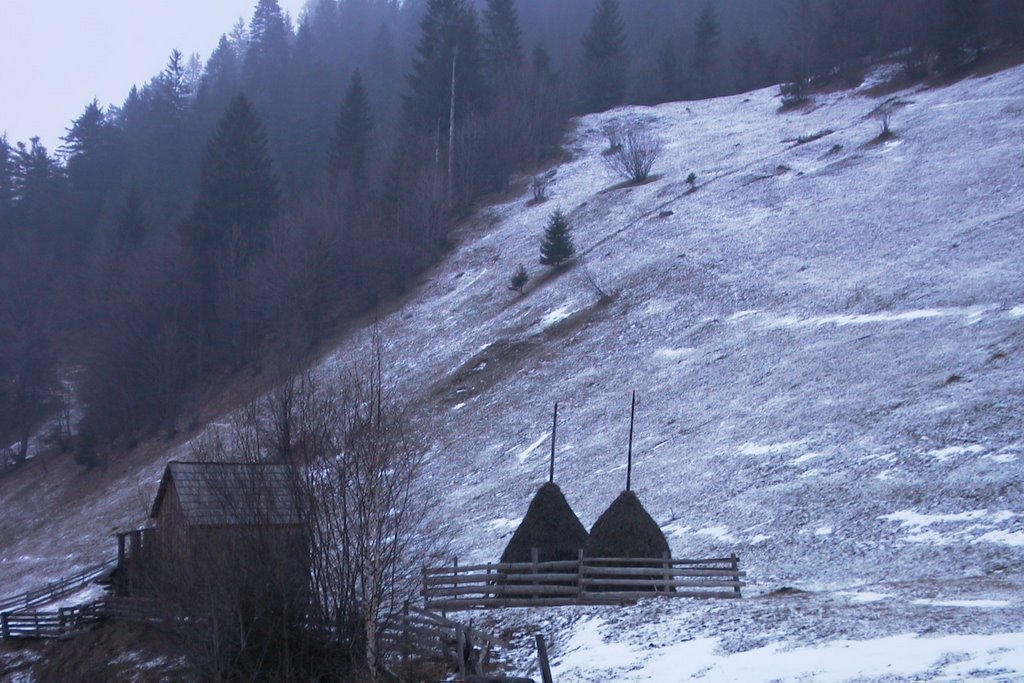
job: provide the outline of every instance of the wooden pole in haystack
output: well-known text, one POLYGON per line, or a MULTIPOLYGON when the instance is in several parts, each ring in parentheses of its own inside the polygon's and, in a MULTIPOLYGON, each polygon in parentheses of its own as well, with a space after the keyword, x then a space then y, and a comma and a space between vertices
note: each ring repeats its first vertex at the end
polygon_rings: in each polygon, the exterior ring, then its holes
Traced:
POLYGON ((633 450, 633 438, 635 415, 635 408, 636 392, 632 392, 631 414, 630 423, 629 438, 627 468, 627 474, 626 491, 631 491, 632 448, 633 450))
POLYGON ((549 472, 549 483, 553 483, 554 477, 555 447, 557 427, 558 407, 557 401, 554 405, 554 412, 552 433, 549 472))

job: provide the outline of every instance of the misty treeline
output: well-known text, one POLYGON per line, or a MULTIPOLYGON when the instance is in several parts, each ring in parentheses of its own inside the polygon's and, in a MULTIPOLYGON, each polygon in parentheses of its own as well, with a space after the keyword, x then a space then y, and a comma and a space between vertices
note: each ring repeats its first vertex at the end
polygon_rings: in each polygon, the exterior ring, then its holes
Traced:
POLYGON ((826 73, 854 79, 867 58, 898 55, 915 75, 956 69, 1000 42, 1022 43, 1024 12, 1020 0, 407 0, 313 0, 297 19, 283 13, 275 0, 258 0, 252 16, 226 32, 206 61, 172 50, 166 68, 116 106, 88 103, 54 152, 34 138, 26 143, 0 138, 0 441, 10 462, 24 460, 29 434, 69 401, 58 380, 73 377, 83 412, 77 426, 77 456, 94 463, 117 437, 173 432, 191 424, 198 401, 230 373, 267 364, 274 356, 306 354, 342 323, 402 291, 448 247, 449 228, 485 195, 506 190, 514 175, 554 160, 569 116, 631 103, 645 104, 725 94, 826 73))

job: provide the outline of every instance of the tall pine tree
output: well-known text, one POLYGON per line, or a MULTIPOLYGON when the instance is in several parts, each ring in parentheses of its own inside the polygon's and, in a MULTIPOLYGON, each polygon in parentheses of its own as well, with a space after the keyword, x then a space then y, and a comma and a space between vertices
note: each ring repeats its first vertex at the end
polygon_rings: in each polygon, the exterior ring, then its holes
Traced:
POLYGON ((280 198, 277 178, 273 171, 267 148, 267 138, 249 100, 240 94, 227 109, 214 136, 209 142, 202 162, 199 194, 190 214, 180 226, 180 234, 186 250, 200 264, 216 272, 227 267, 242 267, 265 247, 268 229, 280 211, 280 198))
POLYGON ((336 120, 334 134, 330 148, 329 169, 335 183, 345 183, 350 200, 365 195, 368 184, 369 162, 371 139, 374 123, 367 94, 360 70, 357 69, 353 74, 340 112, 336 120))
POLYGON ((489 81, 494 85, 507 84, 508 75, 518 73, 523 61, 522 38, 518 14, 514 0, 488 0, 483 13, 483 30, 482 43, 484 64, 489 81))
POLYGON ((420 25, 421 35, 411 73, 408 78, 411 93, 406 100, 406 112, 415 127, 429 134, 447 135, 451 110, 455 111, 457 122, 483 109, 486 101, 479 50, 479 33, 474 11, 462 0, 428 0, 425 15, 420 25), (453 104, 452 92, 453 86, 455 91, 453 104))
POLYGON ((129 255, 140 247, 146 239, 148 230, 148 222, 145 215, 142 193, 133 185, 129 190, 115 228, 114 241, 114 250, 120 255, 129 255))
POLYGON ((15 171, 13 153, 5 134, 0 134, 0 244, 7 245, 12 238, 13 224, 13 216, 15 196, 15 171))
POLYGON ((588 31, 583 39, 584 56, 583 61, 582 106, 586 112, 600 112, 622 104, 625 98, 628 61, 625 29, 616 0, 599 0, 588 31))
POLYGON ((120 133, 117 127, 108 121, 97 101, 93 100, 86 108, 82 115, 75 120, 63 139, 65 144, 59 150, 65 159, 65 168, 69 185, 71 209, 75 215, 72 237, 74 248, 83 259, 91 245, 100 215, 111 196, 120 187, 120 178, 124 168, 124 158, 120 133))

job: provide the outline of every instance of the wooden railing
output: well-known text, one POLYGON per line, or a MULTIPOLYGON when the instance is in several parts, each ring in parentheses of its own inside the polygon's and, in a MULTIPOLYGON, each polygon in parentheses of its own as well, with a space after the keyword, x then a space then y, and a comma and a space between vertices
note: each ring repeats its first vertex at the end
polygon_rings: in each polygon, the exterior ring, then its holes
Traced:
POLYGON ((72 635, 91 625, 107 619, 122 621, 150 623, 162 623, 168 620, 165 608, 156 600, 139 598, 106 597, 99 600, 72 607, 59 608, 55 611, 13 611, 0 613, 0 636, 3 640, 60 638, 72 635))
POLYGON ((492 647, 511 649, 511 644, 500 638, 468 625, 462 624, 437 613, 406 603, 402 612, 389 616, 387 627, 382 634, 380 643, 390 655, 393 664, 404 668, 411 662, 437 662, 446 664, 459 672, 463 678, 468 674, 479 674, 486 668, 492 647))
POLYGON ((68 636, 80 631, 104 618, 102 600, 73 607, 61 608, 57 611, 37 612, 3 612, 0 616, 0 636, 3 640, 26 639, 59 638, 68 636))
POLYGON ((702 559, 636 558, 582 558, 572 561, 486 564, 423 569, 423 595, 425 608, 449 611, 527 606, 552 606, 630 602, 645 597, 674 597, 728 599, 740 598, 745 573, 738 569, 739 558, 734 555, 727 558, 702 559))
POLYGON ((114 567, 117 563, 117 559, 111 559, 88 568, 72 576, 64 578, 38 589, 0 600, 0 612, 12 612, 25 611, 31 608, 54 602, 81 589, 114 567))

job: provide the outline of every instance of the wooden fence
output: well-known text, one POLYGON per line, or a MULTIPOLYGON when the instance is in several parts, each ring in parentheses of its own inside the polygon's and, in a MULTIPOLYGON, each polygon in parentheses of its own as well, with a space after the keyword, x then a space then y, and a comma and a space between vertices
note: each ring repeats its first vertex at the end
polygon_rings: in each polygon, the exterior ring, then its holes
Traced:
POLYGON ((12 611, 0 613, 0 636, 1 640, 62 638, 71 636, 92 625, 107 619, 148 623, 160 623, 166 621, 166 616, 158 601, 150 599, 114 597, 107 597, 102 599, 72 607, 60 608, 55 611, 12 611))
POLYGON ((0 634, 3 640, 55 638, 68 637, 103 619, 102 600, 73 607, 61 608, 56 611, 38 612, 3 612, 0 616, 0 634))
POLYGON ((487 564, 423 569, 423 596, 426 609, 450 611, 491 608, 601 604, 631 602, 644 597, 671 597, 733 599, 741 597, 742 578, 747 574, 739 570, 739 558, 734 555, 727 558, 703 559, 685 559, 581 558, 571 561, 487 564))
POLYGON ((493 646, 511 650, 511 644, 498 637, 448 618, 440 614, 406 603, 402 612, 391 616, 381 638, 381 644, 391 655, 395 664, 407 665, 411 661, 443 663, 456 669, 463 676, 481 673, 486 666, 493 646))
POLYGON ((104 562, 86 569, 72 576, 60 579, 41 588, 0 600, 0 612, 17 612, 26 611, 31 608, 51 603, 76 592, 95 580, 114 567, 117 562, 116 558, 104 562))

